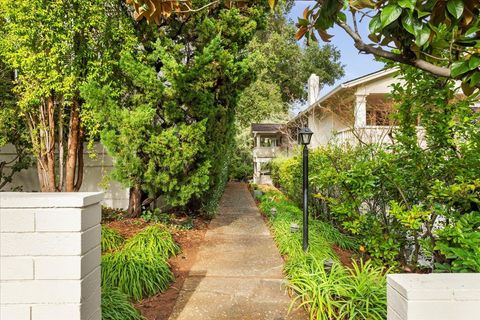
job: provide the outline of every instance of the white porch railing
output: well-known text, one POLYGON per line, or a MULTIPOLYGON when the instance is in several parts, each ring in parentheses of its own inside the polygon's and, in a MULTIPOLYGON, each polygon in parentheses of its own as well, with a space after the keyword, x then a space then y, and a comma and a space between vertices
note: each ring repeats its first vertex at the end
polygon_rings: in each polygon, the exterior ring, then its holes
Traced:
MULTIPOLYGON (((358 145, 359 143, 374 144, 392 144, 393 131, 398 127, 395 126, 364 126, 366 127, 352 128, 348 128, 340 130, 334 135, 334 142, 340 145, 348 144, 349 145, 358 145)), ((420 146, 424 146, 424 129, 421 127, 417 127, 417 137, 420 142, 420 146)))
POLYGON ((277 157, 281 153, 283 149, 280 147, 257 147, 253 149, 253 155, 254 159, 257 158, 272 158, 277 157))
POLYGON ((354 128, 349 128, 343 129, 337 132, 334 137, 336 143, 341 144, 345 144, 356 145, 361 142, 369 144, 392 144, 391 134, 392 130, 392 126, 364 126, 366 127, 354 128))

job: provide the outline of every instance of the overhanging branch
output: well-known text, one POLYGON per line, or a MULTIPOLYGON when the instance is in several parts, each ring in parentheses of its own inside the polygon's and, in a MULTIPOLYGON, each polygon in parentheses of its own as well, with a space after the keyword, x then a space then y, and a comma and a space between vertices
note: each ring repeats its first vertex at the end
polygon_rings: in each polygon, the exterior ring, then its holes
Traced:
POLYGON ((384 58, 393 61, 413 66, 437 76, 451 78, 451 70, 448 68, 438 66, 426 61, 422 59, 414 59, 408 58, 402 55, 398 54, 379 48, 374 47, 365 43, 359 34, 350 28, 350 26, 344 22, 340 21, 334 22, 347 33, 354 41, 355 46, 359 51, 372 54, 378 57, 384 58))

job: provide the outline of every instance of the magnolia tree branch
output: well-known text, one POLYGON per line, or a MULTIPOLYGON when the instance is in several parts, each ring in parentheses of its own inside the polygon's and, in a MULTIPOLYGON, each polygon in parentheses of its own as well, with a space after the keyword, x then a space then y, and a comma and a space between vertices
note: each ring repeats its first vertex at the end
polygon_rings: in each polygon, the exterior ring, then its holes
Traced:
POLYGON ((359 34, 353 30, 349 25, 344 22, 340 21, 335 21, 335 23, 347 33, 354 41, 354 45, 359 51, 375 55, 375 56, 387 59, 393 61, 413 66, 437 76, 449 78, 451 77, 451 70, 448 68, 438 66, 428 62, 422 59, 414 58, 409 58, 402 55, 387 51, 381 48, 377 48, 365 43, 359 34))

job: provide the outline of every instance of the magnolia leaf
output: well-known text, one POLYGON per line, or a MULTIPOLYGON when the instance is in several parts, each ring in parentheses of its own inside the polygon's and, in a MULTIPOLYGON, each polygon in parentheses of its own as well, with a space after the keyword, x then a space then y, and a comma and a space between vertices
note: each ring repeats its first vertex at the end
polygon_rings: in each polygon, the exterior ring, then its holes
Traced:
POLYGON ((321 39, 325 42, 330 42, 330 39, 334 36, 329 34, 326 31, 321 29, 317 29, 317 30, 319 34, 321 39))
POLYGON ((467 72, 470 71, 469 66, 469 62, 467 61, 457 61, 452 63, 451 72, 451 76, 454 78, 467 72))
POLYGON ((369 0, 356 0, 352 1, 352 0, 350 1, 350 5, 354 10, 358 10, 368 8, 373 9, 375 8, 375 4, 373 1, 369 0))
POLYGON ((415 35, 414 25, 413 20, 411 15, 410 14, 408 15, 403 16, 402 20, 402 24, 405 30, 413 35, 415 35))
POLYGON ((308 19, 309 14, 310 10, 309 11, 309 6, 308 6, 304 9, 303 13, 303 17, 304 19, 308 19))
POLYGON ((369 25, 369 29, 370 33, 375 33, 381 29, 380 15, 375 15, 370 21, 369 25))
POLYGON ((297 31, 295 35, 296 40, 300 40, 305 35, 308 30, 309 29, 305 26, 301 26, 297 31))
POLYGON ((338 12, 337 17, 340 21, 345 22, 347 21, 347 17, 346 17, 345 13, 341 12, 338 12))
POLYGON ((276 7, 278 0, 268 0, 268 2, 270 6, 271 9, 274 9, 276 7))
POLYGON ((466 96, 468 96, 472 95, 475 89, 475 88, 470 86, 468 82, 464 81, 461 85, 462 90, 466 96))
POLYGON ((417 31, 416 32, 415 37, 416 35, 415 43, 418 47, 422 47, 429 39, 430 37, 431 31, 426 24, 423 28, 417 31))
POLYGON ((419 19, 423 17, 427 16, 431 14, 430 12, 421 11, 417 11, 417 15, 419 19))
POLYGON ((402 12, 402 8, 395 4, 390 4, 385 7, 381 12, 380 16, 380 20, 382 28, 383 28, 389 25, 399 18, 402 12))
POLYGON ((399 6, 403 8, 407 8, 412 10, 414 9, 416 4, 416 0, 399 0, 398 3, 399 6))
POLYGON ((449 0, 447 3, 447 9, 449 13, 457 19, 458 19, 461 17, 464 10, 464 5, 463 0, 449 0))
POLYGON ((368 37, 371 41, 376 43, 380 42, 381 38, 379 35, 375 34, 371 33, 373 34, 369 34, 368 37))

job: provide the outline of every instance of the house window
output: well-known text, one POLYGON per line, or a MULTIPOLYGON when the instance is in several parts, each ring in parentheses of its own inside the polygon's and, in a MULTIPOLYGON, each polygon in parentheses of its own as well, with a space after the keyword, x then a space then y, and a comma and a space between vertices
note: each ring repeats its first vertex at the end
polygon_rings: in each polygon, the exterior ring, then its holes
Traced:
POLYGON ((279 143, 278 138, 274 137, 261 137, 260 140, 260 147, 275 147, 279 146, 279 143))

